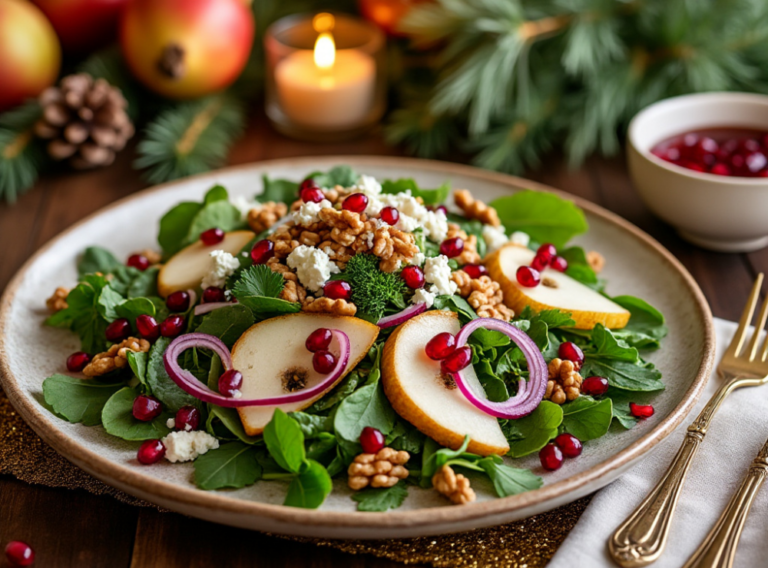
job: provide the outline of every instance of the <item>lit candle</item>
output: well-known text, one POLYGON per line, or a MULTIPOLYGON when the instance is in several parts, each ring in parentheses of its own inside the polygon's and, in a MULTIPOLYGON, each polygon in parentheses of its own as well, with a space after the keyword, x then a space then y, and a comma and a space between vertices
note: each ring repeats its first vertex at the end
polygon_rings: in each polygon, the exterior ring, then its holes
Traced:
POLYGON ((371 110, 375 93, 376 67, 373 57, 357 49, 336 49, 332 30, 335 22, 331 14, 318 14, 313 21, 313 26, 318 36, 313 50, 300 50, 289 55, 278 63, 275 69, 275 83, 283 111, 296 124, 310 128, 332 130, 353 127, 363 122, 371 110))

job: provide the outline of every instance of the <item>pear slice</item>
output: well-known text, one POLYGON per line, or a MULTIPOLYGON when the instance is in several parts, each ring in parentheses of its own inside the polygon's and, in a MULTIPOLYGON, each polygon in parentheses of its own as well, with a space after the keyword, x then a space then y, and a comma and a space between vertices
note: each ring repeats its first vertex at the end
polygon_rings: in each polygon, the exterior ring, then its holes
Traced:
POLYGON ((199 240, 183 249, 170 258, 162 267, 158 275, 158 293, 164 298, 177 291, 199 288, 202 278, 210 271, 212 260, 209 254, 215 250, 223 250, 235 256, 239 253, 246 244, 255 237, 255 233, 246 230, 226 233, 223 240, 218 244, 209 246, 205 245, 199 240))
MULTIPOLYGON (((382 380, 385 393, 396 412, 422 432, 444 446, 458 450, 466 435, 470 436, 469 452, 484 455, 494 454, 505 455, 509 450, 509 446, 496 418, 487 414, 472 404, 455 385, 447 386, 440 370, 440 363, 427 357, 424 346, 438 333, 447 332, 455 335, 461 329, 458 317, 454 312, 432 310, 412 318, 398 327, 386 342, 382 357, 382 380)), ((471 365, 462 372, 471 388, 482 397, 486 396, 471 365)))
POLYGON ((530 265, 536 255, 530 249, 513 244, 507 244, 486 259, 486 265, 492 278, 499 283, 503 291, 505 304, 519 314, 527 305, 536 312, 554 309, 570 312, 576 323, 575 329, 592 329, 598 322, 611 329, 624 328, 630 319, 630 312, 602 295, 565 274, 547 267, 542 273, 542 283, 533 288, 522 287, 517 281, 516 273, 519 266, 530 265))
MULTIPOLYGON (((305 342, 308 336, 318 328, 337 329, 346 333, 350 341, 350 355, 347 367, 338 380, 328 387, 325 392, 332 388, 365 357, 378 335, 380 329, 376 325, 356 317, 303 313, 298 313, 268 319, 254 325, 243 334, 232 349, 233 367, 243 374, 242 395, 244 399, 263 398, 287 394, 286 384, 295 375, 304 378, 307 388, 319 383, 323 376, 313 370, 312 359, 313 354, 306 349, 305 342)), ((246 407, 237 409, 246 432, 250 435, 260 434, 273 415, 275 406, 263 407, 246 407)), ((298 411, 306 408, 323 396, 324 392, 305 401, 279 405, 284 412, 298 411)))

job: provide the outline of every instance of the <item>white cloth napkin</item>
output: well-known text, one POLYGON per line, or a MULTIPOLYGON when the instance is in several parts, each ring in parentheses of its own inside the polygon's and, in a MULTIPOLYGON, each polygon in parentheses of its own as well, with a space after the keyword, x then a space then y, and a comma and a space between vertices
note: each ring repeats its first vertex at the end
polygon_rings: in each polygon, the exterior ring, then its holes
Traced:
MULTIPOLYGON (((672 524, 666 549, 661 558, 652 566, 660 568, 680 568, 703 540, 738 487, 750 464, 768 437, 768 385, 738 390, 730 395, 716 415, 688 474, 672 524)), ((720 379, 713 373, 696 408, 676 431, 665 440, 648 456, 613 483, 597 493, 581 518, 549 564, 548 568, 587 568, 616 567, 607 552, 607 540, 616 528, 644 498, 661 477, 682 443, 685 430, 720 384, 720 379)), ((735 563, 736 568, 768 567, 768 483, 759 492, 753 505, 740 541, 735 563)), ((715 318, 717 345, 716 363, 718 362, 736 330, 737 324, 715 318)))

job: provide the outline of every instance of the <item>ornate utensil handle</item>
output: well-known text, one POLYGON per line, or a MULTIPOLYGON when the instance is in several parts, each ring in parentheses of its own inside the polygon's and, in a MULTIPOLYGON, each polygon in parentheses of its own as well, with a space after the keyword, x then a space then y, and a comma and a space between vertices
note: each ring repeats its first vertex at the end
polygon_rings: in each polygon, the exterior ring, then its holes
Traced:
POLYGON ((753 500, 768 474, 768 441, 762 449, 751 465, 748 472, 739 489, 731 499, 727 507, 701 545, 684 566, 684 568, 732 568, 739 540, 753 500))
POLYGON ((625 568, 633 568, 645 566, 658 559, 665 547, 673 515, 690 465, 708 429, 714 414, 740 379, 733 379, 722 385, 709 401, 697 418, 689 427, 682 445, 663 477, 652 491, 630 516, 618 527, 609 541, 609 552, 616 563, 625 568))

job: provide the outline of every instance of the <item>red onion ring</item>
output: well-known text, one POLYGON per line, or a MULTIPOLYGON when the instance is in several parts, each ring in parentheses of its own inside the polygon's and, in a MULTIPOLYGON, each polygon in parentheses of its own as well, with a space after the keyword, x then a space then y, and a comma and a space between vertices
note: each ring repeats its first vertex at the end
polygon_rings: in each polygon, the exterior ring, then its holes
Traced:
POLYGON ((498 418, 509 419, 521 418, 533 412, 543 400, 547 384, 548 372, 546 363, 537 345, 527 334, 518 328, 506 322, 490 318, 478 318, 464 325, 456 336, 456 348, 465 346, 469 337, 478 327, 501 332, 508 336, 521 350, 527 361, 529 372, 529 380, 520 379, 517 394, 503 402, 492 402, 478 396, 471 389, 461 371, 452 374, 455 382, 466 398, 474 405, 488 414, 498 418))
POLYGON ((376 324, 382 329, 398 325, 417 315, 427 310, 425 302, 419 302, 419 303, 412 305, 395 314, 381 318, 376 324))
POLYGON ((349 362, 350 350, 350 342, 346 333, 332 328, 331 332, 339 347, 339 352, 336 365, 329 374, 314 386, 294 393, 259 399, 238 399, 222 395, 212 390, 202 383, 190 372, 182 368, 177 361, 179 357, 186 349, 198 347, 208 349, 220 356, 224 370, 230 370, 232 366, 231 354, 225 344, 216 337, 201 333, 192 333, 180 336, 173 340, 166 350, 163 358, 166 371, 172 380, 183 390, 201 401, 224 407, 232 408, 254 406, 278 406, 282 404, 305 401, 325 391, 343 374, 349 362))

